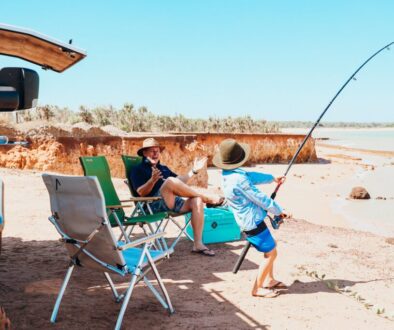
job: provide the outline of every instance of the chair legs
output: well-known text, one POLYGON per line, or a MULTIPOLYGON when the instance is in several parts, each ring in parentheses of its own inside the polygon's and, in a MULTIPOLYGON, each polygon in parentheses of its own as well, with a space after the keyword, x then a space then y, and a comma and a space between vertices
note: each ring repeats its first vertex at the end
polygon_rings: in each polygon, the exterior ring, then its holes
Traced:
MULTIPOLYGON (((146 244, 145 244, 142 252, 139 258, 138 263, 136 263, 129 286, 125 294, 124 300, 120 310, 116 324, 115 329, 116 330, 120 329, 125 312, 132 294, 132 292, 139 276, 140 276, 141 272, 140 266, 143 262, 144 258, 147 253, 148 249, 148 245, 146 244)), ((148 254, 150 257, 149 253, 148 254)))
POLYGON ((116 323, 115 330, 120 329, 124 315, 125 313, 135 285, 142 277, 145 283, 151 290, 154 295, 163 306, 171 314, 175 312, 170 300, 168 293, 161 278, 153 260, 149 252, 148 245, 145 245, 140 257, 139 261, 136 265, 135 269, 133 272, 131 280, 128 288, 124 296, 124 300, 116 323), (146 255, 150 266, 153 272, 164 295, 164 299, 160 294, 153 286, 143 272, 142 273, 140 267, 146 255))
POLYGON ((156 298, 166 310, 169 310, 169 306, 160 294, 155 288, 147 277, 148 276, 144 276, 144 282, 147 286, 152 292, 153 294, 156 298))
MULTIPOLYGON (((162 304, 164 308, 166 308, 170 314, 174 313, 175 311, 171 303, 170 298, 166 289, 159 273, 151 256, 148 252, 147 256, 149 263, 156 278, 167 303, 168 304, 165 304, 162 298, 156 290, 150 285, 148 285, 151 289, 154 294, 162 304)), ((147 282, 146 280, 145 283, 147 282)))
POLYGON ((172 249, 174 249, 180 238, 181 238, 182 234, 189 238, 191 241, 195 241, 194 240, 186 231, 186 227, 189 225, 190 221, 190 220, 186 222, 184 226, 180 225, 172 216, 170 219, 172 223, 174 223, 180 230, 180 232, 176 238, 172 243, 170 247, 172 249))
MULTIPOLYGON (((151 224, 148 225, 152 233, 158 232, 160 230, 164 232, 168 224, 171 222, 178 228, 180 232, 170 246, 169 248, 164 237, 161 238, 161 244, 158 239, 154 246, 158 245, 156 249, 169 251, 174 249, 179 240, 183 234, 192 241, 194 241, 193 237, 192 237, 186 232, 186 228, 189 224, 191 219, 184 224, 186 225, 181 225, 173 216, 169 216, 165 221, 160 222, 156 230, 153 230, 151 224), (163 244, 163 247, 160 245, 163 244)), ((148 202, 146 205, 147 211, 146 211, 142 203, 138 202, 132 214, 140 213, 144 215, 149 214, 154 214, 148 202)), ((143 226, 144 233, 147 235, 146 231, 143 226)))
POLYGON ((120 230, 122 235, 121 235, 119 239, 120 241, 121 237, 124 237, 126 242, 129 243, 130 243, 130 240, 128 236, 127 235, 126 231, 123 226, 116 212, 110 212, 113 214, 116 221, 120 230))
POLYGON ((71 263, 67 271, 66 275, 64 279, 57 298, 51 317, 50 321, 53 323, 55 323, 57 315, 60 305, 62 299, 66 288, 68 284, 69 280, 74 269, 75 265, 71 263))
POLYGON ((119 330, 121 326, 125 312, 126 310, 130 299, 137 280, 138 275, 134 274, 133 273, 132 278, 130 284, 125 294, 123 303, 122 304, 121 309, 119 313, 115 328, 115 330, 119 330))
POLYGON ((107 280, 110 286, 110 287, 115 299, 115 302, 119 303, 124 297, 124 294, 121 294, 119 295, 111 278, 107 272, 104 272, 105 277, 107 280))
MULTIPOLYGON (((144 247, 138 262, 132 274, 129 286, 124 294, 120 294, 118 293, 112 280, 108 273, 104 271, 104 274, 110 286, 116 301, 117 302, 123 301, 118 317, 115 328, 116 330, 120 329, 123 319, 125 313, 133 291, 136 284, 139 280, 144 279, 144 281, 157 299, 170 314, 174 313, 174 309, 172 305, 167 291, 156 267, 153 259, 149 252, 147 243, 144 247), (163 294, 162 296, 153 286, 149 280, 141 270, 140 266, 143 262, 146 255, 150 266, 158 282, 158 284, 163 294)), ((70 264, 62 284, 53 310, 50 321, 55 324, 59 308, 66 289, 75 266, 72 262, 70 264)))

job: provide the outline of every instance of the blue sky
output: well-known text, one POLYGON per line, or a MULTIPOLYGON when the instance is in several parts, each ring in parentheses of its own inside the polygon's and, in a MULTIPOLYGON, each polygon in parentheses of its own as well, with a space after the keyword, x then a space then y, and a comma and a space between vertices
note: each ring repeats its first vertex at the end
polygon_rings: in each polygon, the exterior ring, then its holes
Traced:
MULTIPOLYGON (((46 71, 30 63, 0 55, 0 67, 17 65, 35 69, 40 75, 40 104, 55 104, 77 110, 80 104, 91 107, 110 104, 120 108, 127 101, 137 106, 145 106, 156 114, 180 114, 195 118, 250 115, 255 119, 278 120, 316 120, 334 94, 359 65, 375 51, 394 40, 394 1, 336 1, 254 1, 250 0, 128 1, 82 1, 78 0, 54 1, 5 0, 0 2, 0 22, 34 30, 65 42, 72 38, 74 45, 87 51, 87 58, 62 74, 46 71)), ((327 121, 394 121, 394 48, 390 51, 386 51, 373 60, 343 92, 323 119, 327 121)))

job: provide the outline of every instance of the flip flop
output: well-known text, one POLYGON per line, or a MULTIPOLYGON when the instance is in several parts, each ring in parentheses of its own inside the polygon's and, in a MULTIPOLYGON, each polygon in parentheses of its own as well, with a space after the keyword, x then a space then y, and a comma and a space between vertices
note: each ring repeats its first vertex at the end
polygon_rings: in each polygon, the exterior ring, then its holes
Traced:
POLYGON ((200 249, 194 250, 194 249, 190 252, 200 254, 205 256, 214 257, 215 255, 214 251, 209 249, 210 248, 203 248, 205 249, 200 249))
POLYGON ((277 281, 277 283, 273 285, 268 287, 264 287, 264 288, 269 289, 286 289, 289 287, 282 282, 281 281, 277 281))
POLYGON ((223 206, 226 204, 226 199, 223 197, 221 197, 218 203, 206 203, 206 206, 207 208, 211 208, 223 206))
POLYGON ((255 297, 264 298, 274 298, 281 294, 278 291, 271 289, 260 288, 260 289, 259 288, 255 294, 251 294, 255 297), (261 290, 262 289, 267 291, 265 293, 261 292, 259 294, 259 290, 261 290))

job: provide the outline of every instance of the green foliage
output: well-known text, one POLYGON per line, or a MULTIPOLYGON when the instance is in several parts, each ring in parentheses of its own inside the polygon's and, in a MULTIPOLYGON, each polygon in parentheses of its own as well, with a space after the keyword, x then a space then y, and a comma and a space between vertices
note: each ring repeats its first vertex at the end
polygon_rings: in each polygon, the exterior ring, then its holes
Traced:
POLYGON ((78 114, 79 117, 82 122, 85 122, 89 124, 93 124, 94 120, 93 119, 93 115, 91 111, 87 108, 86 107, 81 105, 80 107, 80 111, 78 114))
POLYGON ((264 120, 256 120, 248 115, 240 117, 227 117, 223 118, 215 117, 210 117, 207 119, 194 119, 188 118, 181 114, 175 114, 174 116, 164 115, 157 115, 149 111, 146 107, 142 107, 135 109, 134 105, 130 103, 125 103, 121 109, 116 109, 112 106, 104 107, 97 107, 90 109, 85 106, 80 106, 78 114, 66 108, 60 108, 56 106, 48 105, 40 106, 35 109, 25 112, 23 116, 23 121, 42 120, 52 122, 73 124, 79 121, 85 122, 89 124, 100 126, 112 125, 127 132, 196 132, 219 133, 270 133, 278 132, 278 125, 269 123, 264 120))
MULTIPOLYGON (((311 128, 314 123, 310 122, 295 121, 279 122, 268 122, 264 120, 253 119, 250 115, 235 117, 228 116, 223 118, 212 116, 207 119, 196 119, 188 118, 181 114, 169 115, 156 115, 143 106, 137 109, 130 103, 125 103, 121 109, 117 109, 111 106, 106 106, 96 107, 91 109, 82 105, 77 113, 67 108, 59 108, 58 106, 48 105, 39 106, 36 108, 22 112, 21 119, 23 121, 43 120, 49 122, 73 124, 80 121, 90 124, 100 126, 112 125, 127 132, 179 132, 222 133, 277 133, 283 128, 311 128)), ((394 123, 364 123, 326 122, 319 125, 323 127, 394 127, 394 123)))
POLYGON ((79 118, 77 114, 73 111, 67 108, 63 108, 55 107, 54 110, 54 116, 53 120, 58 123, 73 124, 79 121, 79 118))
POLYGON ((35 108, 23 111, 20 112, 22 121, 26 122, 38 120, 45 121, 53 121, 65 123, 71 118, 74 113, 66 107, 62 109, 56 106, 50 105, 44 105, 42 106, 38 106, 35 108))
POLYGON ((40 119, 48 121, 53 117, 54 117, 54 107, 49 105, 45 105, 45 106, 39 108, 38 111, 40 119))
POLYGON ((98 125, 101 126, 111 125, 112 123, 116 121, 117 115, 116 110, 111 106, 107 107, 97 107, 92 109, 91 112, 93 116, 93 122, 98 125))

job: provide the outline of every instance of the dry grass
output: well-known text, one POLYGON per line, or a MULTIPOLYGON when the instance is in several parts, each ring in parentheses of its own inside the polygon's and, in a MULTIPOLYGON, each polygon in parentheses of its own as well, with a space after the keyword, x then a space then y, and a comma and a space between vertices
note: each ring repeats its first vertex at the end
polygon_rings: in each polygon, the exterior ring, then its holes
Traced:
MULTIPOLYGON (((19 123, 38 121, 50 123, 74 124, 78 122, 85 122, 92 125, 96 125, 100 127, 110 125, 127 132, 200 132, 223 133, 270 133, 279 132, 278 125, 269 123, 264 120, 257 120, 253 119, 249 116, 217 118, 219 117, 210 117, 207 119, 194 119, 188 118, 179 113, 172 116, 164 115, 157 115, 150 111, 145 107, 141 107, 137 109, 131 104, 125 104, 121 109, 117 109, 111 106, 91 108, 80 106, 79 112, 74 112, 67 108, 61 108, 57 106, 48 105, 40 106, 34 109, 18 112, 16 121, 19 123)), ((7 121, 13 121, 9 117, 7 121)))

